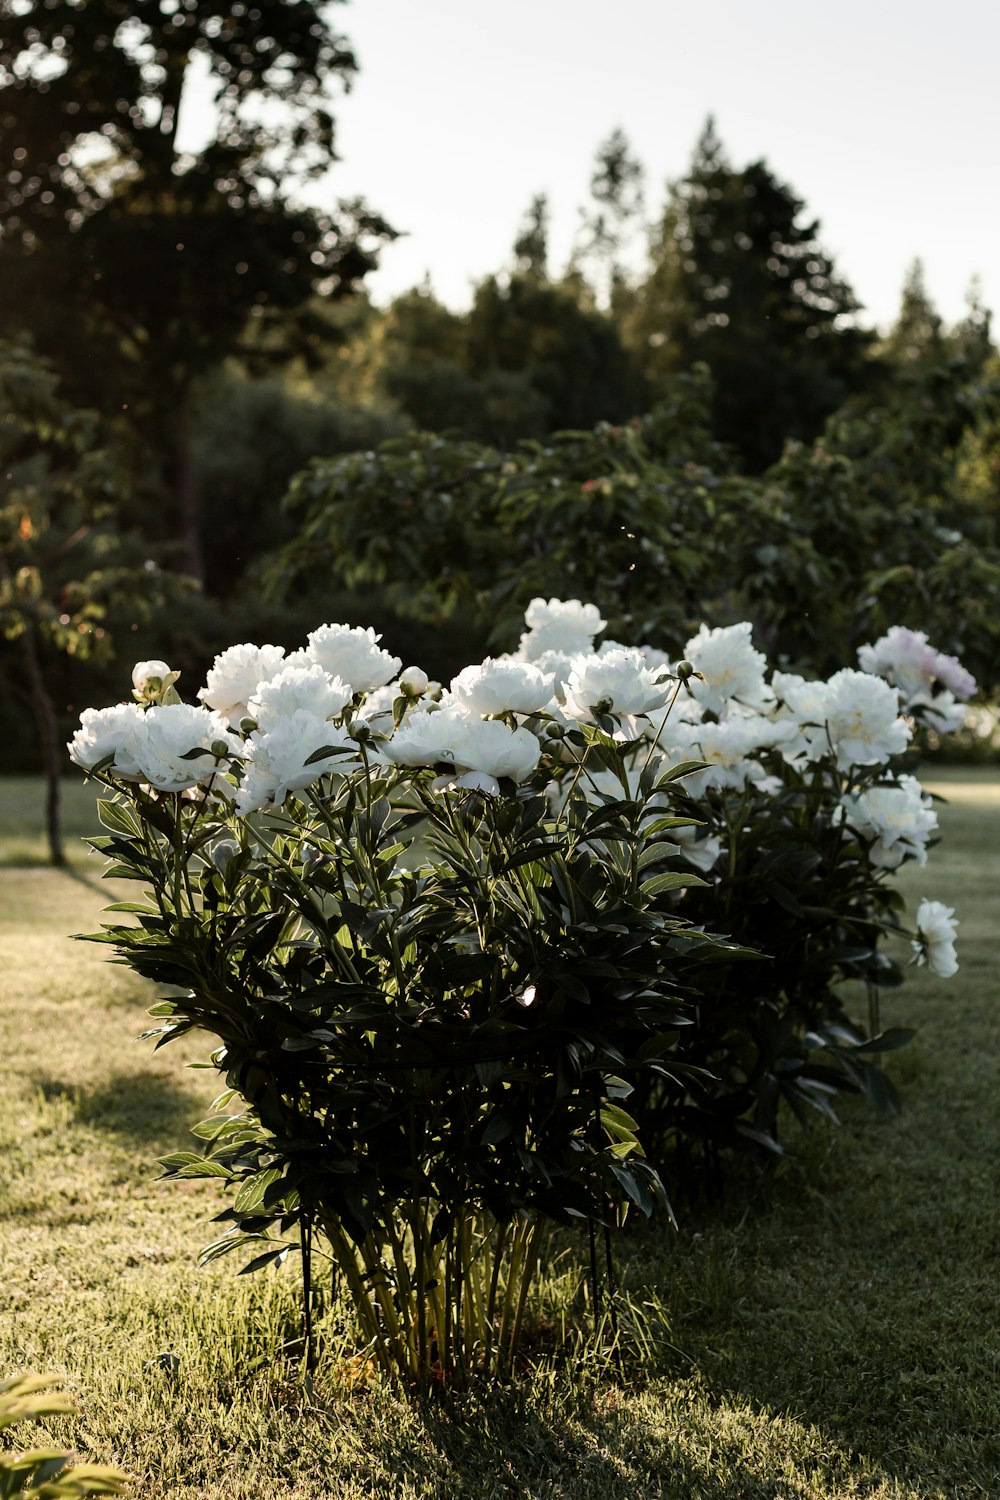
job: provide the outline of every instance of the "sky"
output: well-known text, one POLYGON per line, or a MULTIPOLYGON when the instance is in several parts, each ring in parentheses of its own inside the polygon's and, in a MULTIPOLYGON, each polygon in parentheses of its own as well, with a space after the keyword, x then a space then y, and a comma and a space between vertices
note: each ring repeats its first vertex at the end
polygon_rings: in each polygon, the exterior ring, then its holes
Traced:
POLYGON ((516 230, 534 193, 550 195, 552 267, 561 269, 570 253, 598 144, 620 126, 647 169, 647 206, 652 216, 662 208, 667 182, 682 176, 709 112, 734 166, 763 157, 821 223, 820 241, 865 306, 864 320, 886 328, 896 315, 904 273, 915 257, 923 259, 927 288, 948 323, 961 318, 970 277, 980 275, 986 303, 1000 312, 1000 3, 989 0, 836 0, 806 7, 796 0, 469 0, 354 0, 331 8, 332 21, 354 46, 361 69, 351 91, 337 106, 339 162, 322 188, 327 197, 363 196, 406 235, 388 249, 368 288, 380 303, 429 277, 436 293, 453 308, 467 307, 475 281, 509 265, 516 230))

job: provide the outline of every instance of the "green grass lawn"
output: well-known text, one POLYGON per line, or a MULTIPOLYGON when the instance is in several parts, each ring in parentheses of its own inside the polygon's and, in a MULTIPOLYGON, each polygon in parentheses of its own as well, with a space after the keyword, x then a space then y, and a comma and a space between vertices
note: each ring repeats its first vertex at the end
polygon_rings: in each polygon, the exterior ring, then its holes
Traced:
MULTIPOLYGON (((20 867, 47 864, 48 848, 45 834, 44 787, 40 778, 24 776, 0 777, 0 867, 20 867)), ((67 858, 74 864, 87 858, 88 853, 81 840, 100 831, 95 812, 96 783, 85 782, 81 774, 71 770, 61 781, 60 798, 63 832, 67 858)))
MULTIPOLYGON (((299 1376, 294 1270, 240 1279, 237 1263, 195 1269, 221 1201, 210 1184, 157 1184, 155 1157, 188 1144, 186 1132, 217 1092, 214 1074, 186 1066, 207 1058, 209 1042, 190 1039, 158 1053, 136 1040, 151 994, 132 974, 66 934, 95 928, 108 893, 95 856, 58 873, 40 867, 0 869, 0 1041, 6 1061, 0 1127, 0 1376, 18 1369, 64 1372, 81 1410, 51 1427, 52 1438, 136 1475, 134 1493, 155 1500, 277 1500, 536 1497, 540 1500, 629 1500, 646 1495, 706 1500, 867 1497, 877 1500, 966 1500, 1000 1495, 1000 1226, 996 1204, 1000 1135, 1000 1014, 992 963, 1000 869, 1000 782, 987 771, 935 772, 929 779, 952 799, 941 815, 943 841, 925 871, 908 871, 903 883, 912 908, 923 893, 959 907, 961 973, 946 983, 921 972, 883 1003, 883 1022, 918 1026, 916 1041, 886 1062, 905 1097, 903 1116, 884 1123, 854 1100, 842 1105, 842 1128, 819 1128, 775 1175, 736 1174, 724 1208, 686 1208, 678 1234, 659 1224, 624 1237, 622 1249, 632 1301, 650 1310, 646 1340, 617 1372, 598 1366, 544 1368, 512 1389, 413 1407, 373 1379, 352 1379, 342 1314, 329 1313, 329 1343, 310 1393, 299 1376)), ((0 783, 0 849, 31 851, 30 783, 0 783)), ((566 1239, 539 1293, 550 1308, 572 1308, 583 1247, 566 1239)), ((93 825, 86 788, 71 814, 79 832, 93 825)))

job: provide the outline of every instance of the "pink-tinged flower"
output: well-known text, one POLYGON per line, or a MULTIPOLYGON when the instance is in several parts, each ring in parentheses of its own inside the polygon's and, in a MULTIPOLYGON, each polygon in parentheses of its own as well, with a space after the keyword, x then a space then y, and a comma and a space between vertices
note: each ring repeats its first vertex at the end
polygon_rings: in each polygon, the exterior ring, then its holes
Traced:
POLYGON ((954 918, 954 910, 940 902, 923 898, 917 911, 916 922, 918 937, 912 943, 917 964, 926 964, 932 973, 943 978, 951 977, 959 968, 955 946, 958 922, 954 918))
POLYGON ((883 677, 899 689, 905 706, 909 710, 912 701, 923 699, 936 682, 962 702, 976 693, 976 680, 961 664, 956 657, 943 654, 930 644, 925 633, 894 625, 876 643, 862 645, 858 651, 859 664, 864 671, 883 677))
POLYGON ((937 661, 936 677, 944 689, 953 694, 957 700, 966 701, 975 694, 978 685, 976 679, 962 665, 956 657, 939 654, 937 661))

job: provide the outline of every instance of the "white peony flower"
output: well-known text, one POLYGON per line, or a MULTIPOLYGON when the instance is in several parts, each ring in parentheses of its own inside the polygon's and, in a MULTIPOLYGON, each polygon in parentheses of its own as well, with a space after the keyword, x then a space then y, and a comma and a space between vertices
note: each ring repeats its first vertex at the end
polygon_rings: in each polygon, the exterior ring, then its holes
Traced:
POLYGON ((951 691, 945 690, 937 693, 926 691, 913 695, 905 705, 905 712, 940 735, 953 733, 965 724, 968 714, 968 707, 963 703, 958 702, 951 691))
POLYGON ((323 625, 308 636, 307 654, 332 677, 338 677, 349 683, 355 692, 364 692, 386 685, 399 671, 402 661, 379 646, 381 636, 370 627, 352 627, 345 624, 323 625))
POLYGON ((272 680, 260 684, 248 703, 247 714, 262 732, 273 728, 279 720, 303 708, 323 720, 337 717, 352 700, 353 692, 350 684, 339 678, 330 678, 320 665, 311 662, 308 666, 285 666, 272 680))
POLYGON ((99 709, 89 708, 82 711, 80 728, 76 730, 67 747, 71 760, 88 773, 110 756, 115 757, 108 769, 110 774, 127 781, 141 781, 143 777, 134 756, 133 743, 141 730, 144 712, 136 703, 126 703, 99 709))
POLYGON ((786 732, 782 741, 782 752, 785 759, 791 762, 819 760, 830 751, 825 724, 829 698, 827 682, 804 679, 798 675, 775 671, 772 678, 772 687, 780 701, 775 716, 776 721, 784 726, 786 732))
MULTIPOLYGON (((462 745, 460 765, 465 773, 471 773, 493 784, 476 783, 484 790, 499 792, 498 778, 505 777, 517 782, 525 780, 535 768, 540 758, 541 748, 538 739, 525 728, 510 729, 506 724, 496 720, 472 720, 468 734, 462 745)), ((463 784, 472 784, 463 777, 463 784)))
POLYGON ((691 693, 708 709, 719 714, 732 697, 752 706, 762 706, 773 701, 773 694, 764 681, 766 658, 751 645, 752 625, 747 621, 733 626, 710 629, 705 623, 686 644, 684 656, 703 677, 704 682, 693 678, 688 683, 691 693))
POLYGON ((280 807, 289 793, 312 785, 329 772, 347 773, 358 766, 358 750, 355 742, 343 728, 336 727, 306 708, 298 708, 288 715, 277 718, 270 729, 253 731, 242 748, 244 763, 244 774, 236 799, 237 812, 245 815, 269 804, 280 807), (312 755, 328 746, 342 748, 341 752, 307 764, 312 755))
POLYGON ((917 778, 903 775, 896 786, 875 786, 862 793, 846 797, 838 815, 864 838, 873 840, 870 852, 872 863, 879 868, 896 869, 907 858, 914 858, 921 867, 926 863, 928 841, 937 829, 938 819, 930 798, 925 795, 917 778))
POLYGON ((417 714, 406 720, 383 747, 385 755, 397 764, 414 767, 434 766, 439 763, 455 765, 460 763, 460 752, 465 743, 474 720, 454 706, 447 706, 431 712, 417 714))
MULTIPOLYGON (((563 652, 552 650, 546 650, 529 657, 518 652, 516 659, 528 661, 544 673, 551 676, 553 680, 553 693, 559 699, 563 698, 566 683, 571 672, 578 653, 563 652)), ((588 646, 585 651, 590 651, 588 646)))
POLYGON ((554 676, 543 672, 537 666, 509 658, 486 658, 481 664, 468 666, 451 681, 450 690, 454 702, 466 712, 481 716, 494 715, 510 712, 526 714, 536 712, 550 702, 554 689, 554 676))
POLYGON ((596 605, 575 600, 544 599, 536 596, 530 603, 525 613, 525 621, 530 630, 521 636, 518 655, 521 659, 536 662, 543 653, 554 652, 572 655, 590 652, 593 648, 593 639, 606 625, 596 605))
POLYGON ((752 756, 761 747, 755 722, 731 717, 718 723, 686 724, 682 722, 673 728, 669 750, 670 757, 675 763, 687 759, 707 761, 707 769, 693 773, 684 779, 685 789, 695 798, 709 788, 726 789, 740 789, 764 774, 762 765, 752 756))
POLYGON ((500 720, 484 720, 467 715, 453 705, 428 714, 419 714, 401 726, 384 748, 386 756, 396 763, 415 767, 445 764, 454 767, 456 775, 448 780, 447 785, 475 786, 493 793, 499 791, 498 777, 506 777, 518 781, 525 779, 537 765, 541 752, 538 739, 525 729, 512 730, 500 720))
POLYGON ((847 667, 835 674, 827 682, 826 727, 839 769, 848 770, 852 766, 880 764, 905 750, 912 733, 910 726, 898 715, 898 692, 879 678, 847 667))
POLYGON ((912 942, 917 964, 926 964, 932 973, 943 978, 951 977, 959 968, 955 946, 958 922, 954 918, 954 910, 940 902, 924 898, 921 902, 916 915, 918 938, 912 942))
POLYGON ((723 849, 721 837, 708 833, 704 828, 688 825, 671 830, 671 836, 677 843, 685 859, 703 873, 707 873, 713 869, 723 849))
POLYGON ((207 674, 206 686, 199 690, 198 696, 208 708, 219 712, 236 729, 248 713, 248 704, 260 685, 276 676, 286 664, 284 648, 271 645, 261 647, 248 643, 233 646, 216 656, 213 666, 207 674))
POLYGON ((617 648, 602 656, 595 653, 576 657, 565 687, 566 712, 579 720, 592 721, 599 712, 628 717, 647 714, 665 706, 674 685, 660 679, 659 669, 654 671, 646 666, 641 652, 633 648, 617 648))
POLYGON ((213 778, 219 772, 213 746, 220 746, 227 755, 239 755, 243 744, 230 730, 226 718, 221 714, 204 707, 179 703, 152 707, 141 716, 142 722, 135 739, 132 753, 145 781, 160 791, 174 793, 186 791, 213 778), (189 753, 196 750, 202 751, 194 757, 189 753))

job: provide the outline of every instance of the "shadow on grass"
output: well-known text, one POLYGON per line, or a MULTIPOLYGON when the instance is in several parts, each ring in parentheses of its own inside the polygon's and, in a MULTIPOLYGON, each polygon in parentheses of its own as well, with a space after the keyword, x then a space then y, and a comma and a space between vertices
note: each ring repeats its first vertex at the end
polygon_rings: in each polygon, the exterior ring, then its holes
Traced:
POLYGON ((63 876, 107 898, 109 902, 114 899, 107 884, 101 875, 94 874, 76 864, 68 862, 60 866, 48 866, 63 876))
MULTIPOLYGON (((638 1394, 612 1385, 589 1396, 537 1400, 529 1388, 419 1410, 413 1418, 365 1432, 365 1459, 347 1458, 351 1496, 420 1496, 422 1500, 663 1500, 782 1500, 792 1496, 859 1496, 879 1493, 887 1476, 880 1466, 826 1435, 779 1416, 762 1406, 735 1399, 729 1421, 718 1422, 718 1413, 731 1403, 727 1396, 656 1382, 638 1394)), ((924 1500, 920 1491, 893 1489, 894 1500, 924 1500)))
POLYGON ((35 1082, 48 1101, 63 1099, 67 1101, 77 1122, 115 1137, 123 1137, 155 1152, 190 1146, 190 1126, 204 1114, 204 1099, 179 1084, 152 1071, 117 1073, 104 1083, 93 1087, 69 1083, 55 1078, 39 1076, 35 1082))

